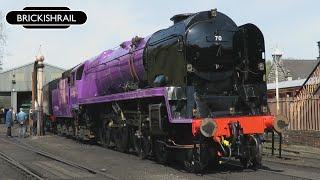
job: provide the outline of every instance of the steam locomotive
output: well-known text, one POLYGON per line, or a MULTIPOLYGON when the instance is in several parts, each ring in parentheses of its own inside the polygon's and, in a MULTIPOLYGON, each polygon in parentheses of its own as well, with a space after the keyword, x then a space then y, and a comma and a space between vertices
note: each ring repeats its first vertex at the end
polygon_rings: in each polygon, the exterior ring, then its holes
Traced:
POLYGON ((112 147, 121 152, 135 151, 142 159, 153 156, 161 163, 165 163, 174 158, 182 162, 188 171, 198 171, 212 164, 218 164, 231 158, 239 159, 243 166, 258 168, 261 164, 261 149, 262 141, 261 136, 265 130, 282 130, 284 119, 279 118, 269 115, 267 105, 264 37, 260 30, 253 24, 238 26, 226 15, 214 9, 202 12, 176 15, 171 18, 174 24, 168 28, 160 30, 147 37, 135 37, 120 44, 119 48, 107 50, 95 57, 86 61, 63 73, 62 78, 53 81, 45 86, 45 112, 54 122, 57 133, 71 136, 78 139, 96 140, 106 147, 112 147))

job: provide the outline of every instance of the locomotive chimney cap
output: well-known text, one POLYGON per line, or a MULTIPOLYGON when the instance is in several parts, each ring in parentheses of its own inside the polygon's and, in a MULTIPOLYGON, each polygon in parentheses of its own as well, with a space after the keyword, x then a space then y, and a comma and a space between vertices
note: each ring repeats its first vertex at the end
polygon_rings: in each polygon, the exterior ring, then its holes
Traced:
POLYGON ((185 19, 186 19, 194 14, 195 13, 184 13, 175 15, 171 18, 169 19, 174 22, 174 24, 179 22, 185 19))

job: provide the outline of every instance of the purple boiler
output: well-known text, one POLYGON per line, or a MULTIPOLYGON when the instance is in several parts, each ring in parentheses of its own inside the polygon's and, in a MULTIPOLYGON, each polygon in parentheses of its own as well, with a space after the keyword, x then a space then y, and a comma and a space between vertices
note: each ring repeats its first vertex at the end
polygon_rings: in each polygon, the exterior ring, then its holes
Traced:
POLYGON ((84 99, 116 93, 122 92, 124 87, 126 86, 129 81, 137 79, 138 80, 143 78, 144 71, 143 60, 143 50, 150 36, 138 39, 134 46, 131 41, 124 41, 117 49, 104 51, 100 55, 88 60, 72 69, 71 74, 71 80, 65 79, 61 80, 58 85, 58 89, 53 90, 52 97, 53 114, 58 117, 72 117, 71 109, 75 106, 77 106, 80 99, 84 99), (71 82, 69 86, 68 80, 71 82), (68 101, 70 98, 70 104, 68 101))
POLYGON ((79 84, 78 88, 79 92, 78 97, 80 99, 105 95, 110 94, 116 92, 121 92, 126 83, 134 78, 141 79, 143 78, 144 70, 143 61, 142 57, 144 48, 149 37, 147 37, 140 40, 134 51, 130 40, 122 43, 118 49, 112 50, 106 50, 96 57, 84 63, 84 73, 82 79, 82 83, 77 83, 79 84))

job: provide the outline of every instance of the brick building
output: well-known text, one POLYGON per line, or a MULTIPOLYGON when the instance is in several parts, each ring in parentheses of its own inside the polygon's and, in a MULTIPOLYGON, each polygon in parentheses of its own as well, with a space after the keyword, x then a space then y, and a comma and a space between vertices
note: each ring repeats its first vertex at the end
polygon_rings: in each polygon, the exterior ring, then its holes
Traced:
MULTIPOLYGON (((318 64, 319 60, 306 60, 288 59, 284 59, 279 62, 278 61, 278 66, 279 92, 279 96, 280 98, 287 97, 293 97, 295 94, 297 90, 299 90, 310 74, 316 66, 318 64)), ((268 94, 268 98, 274 98, 275 96, 276 90, 275 77, 275 66, 274 62, 271 66, 270 71, 268 75, 267 83, 268 94)))
MULTIPOLYGON (((292 59, 281 59, 278 63, 278 74, 279 82, 284 81, 297 80, 302 79, 306 79, 312 71, 317 64, 319 60, 312 60, 292 59)), ((275 81, 275 65, 274 62, 271 66, 267 81, 269 83, 274 83, 275 81)))

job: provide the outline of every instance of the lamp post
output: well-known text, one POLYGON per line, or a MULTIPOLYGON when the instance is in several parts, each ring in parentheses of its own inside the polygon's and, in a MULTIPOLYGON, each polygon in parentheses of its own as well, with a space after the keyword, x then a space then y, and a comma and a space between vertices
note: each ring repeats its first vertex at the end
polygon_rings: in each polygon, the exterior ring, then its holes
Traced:
POLYGON ((13 108, 14 112, 17 112, 17 93, 15 87, 16 89, 16 79, 14 69, 12 72, 11 90, 11 107, 13 108))
MULTIPOLYGON (((276 49, 273 53, 272 55, 274 64, 275 64, 275 72, 276 90, 276 110, 277 116, 279 113, 279 95, 278 76, 278 66, 280 63, 280 59, 282 56, 282 52, 278 49, 276 49)), ((278 133, 279 137, 279 156, 281 159, 282 145, 282 133, 278 133)), ((274 130, 272 133, 272 156, 274 153, 274 130)))
POLYGON ((275 66, 275 79, 276 83, 275 81, 276 85, 276 105, 277 115, 279 112, 279 93, 278 78, 278 66, 280 61, 281 55, 282 57, 282 52, 279 51, 281 50, 276 49, 272 55, 275 66))

